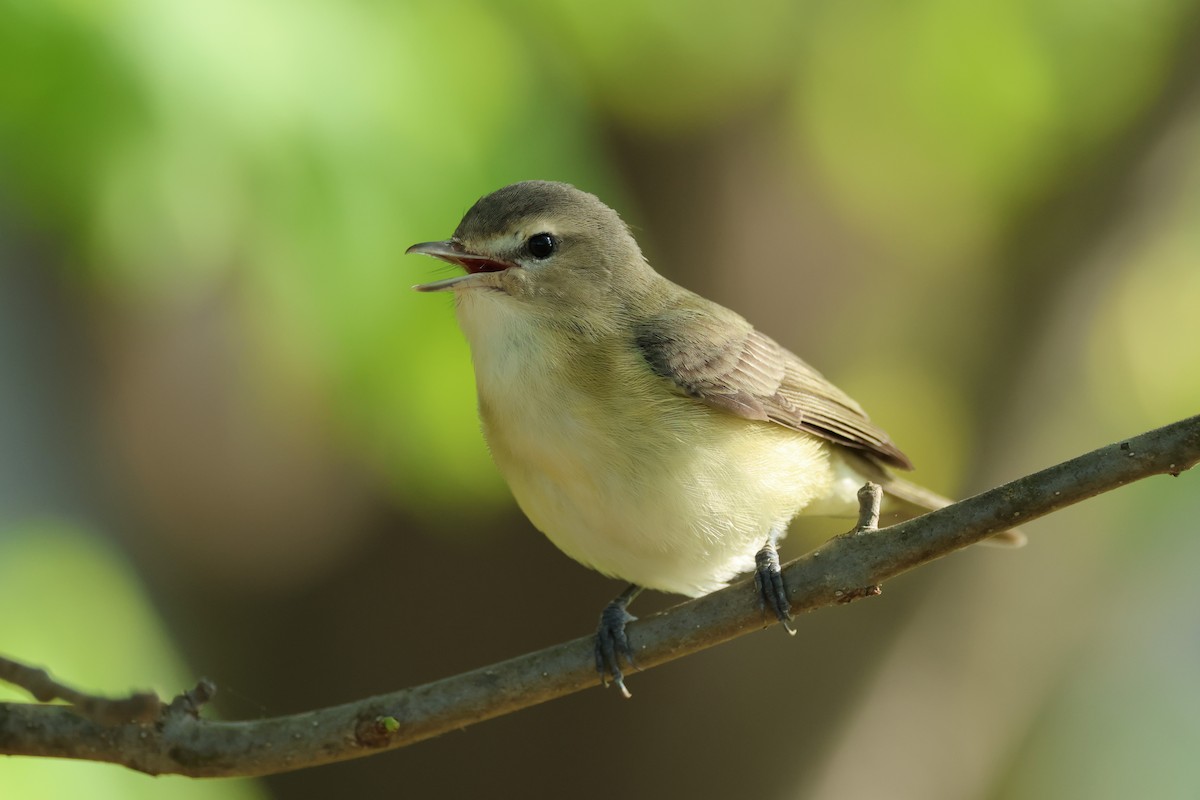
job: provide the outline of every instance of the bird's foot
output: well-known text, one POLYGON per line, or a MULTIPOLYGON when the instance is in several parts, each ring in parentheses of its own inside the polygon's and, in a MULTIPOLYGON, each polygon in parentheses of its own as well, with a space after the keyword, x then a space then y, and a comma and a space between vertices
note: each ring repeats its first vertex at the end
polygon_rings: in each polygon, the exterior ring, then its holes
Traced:
POLYGON ((639 669, 634 660, 634 654, 625 631, 627 623, 638 619, 627 611, 627 606, 640 591, 640 587, 630 586, 625 592, 608 604, 602 612, 596 634, 594 647, 596 668, 603 686, 608 687, 610 679, 618 688, 624 697, 629 698, 631 694, 626 687, 620 663, 622 658, 632 669, 639 669))
POLYGON ((755 584, 759 595, 759 606, 764 612, 769 608, 791 636, 797 632, 791 624, 792 617, 788 591, 782 575, 778 552, 773 538, 756 554, 755 584))

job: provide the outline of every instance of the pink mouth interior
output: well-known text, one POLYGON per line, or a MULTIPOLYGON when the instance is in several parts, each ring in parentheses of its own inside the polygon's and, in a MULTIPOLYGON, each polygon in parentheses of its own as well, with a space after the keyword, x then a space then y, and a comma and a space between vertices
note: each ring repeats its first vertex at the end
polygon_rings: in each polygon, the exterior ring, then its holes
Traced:
POLYGON ((467 273, 472 274, 487 272, 495 272, 502 271, 508 268, 507 264, 488 259, 464 257, 460 257, 456 259, 467 273))

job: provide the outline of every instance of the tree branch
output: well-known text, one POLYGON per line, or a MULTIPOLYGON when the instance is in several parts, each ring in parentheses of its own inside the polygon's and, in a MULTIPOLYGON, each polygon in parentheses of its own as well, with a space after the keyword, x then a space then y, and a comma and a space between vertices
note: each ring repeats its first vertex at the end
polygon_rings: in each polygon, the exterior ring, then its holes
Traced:
MULTIPOLYGON (((114 762, 151 774, 170 773, 198 776, 258 776, 355 758, 406 745, 596 685, 591 637, 587 637, 429 684, 334 707, 289 716, 242 722, 205 721, 196 717, 194 692, 161 706, 155 721, 106 724, 69 706, 0 703, 0 753, 114 762)), ((853 532, 833 539, 783 568, 794 612, 807 611, 878 593, 878 585, 887 579, 1012 527, 1150 475, 1177 475, 1200 462, 1200 419, 1199 415, 1108 446, 905 523, 877 530, 862 522, 853 532)), ((767 626, 747 581, 630 624, 628 632, 643 670, 767 626)), ((12 663, 2 676, 34 690, 35 696, 67 697, 60 686, 39 671, 12 663)), ((864 497, 864 518, 869 521, 869 497, 864 497)))

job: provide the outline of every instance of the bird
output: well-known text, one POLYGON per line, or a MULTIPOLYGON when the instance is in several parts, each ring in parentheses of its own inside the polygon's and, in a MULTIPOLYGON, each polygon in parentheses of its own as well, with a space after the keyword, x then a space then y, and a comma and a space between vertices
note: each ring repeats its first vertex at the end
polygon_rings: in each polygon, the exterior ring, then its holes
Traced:
MULTIPOLYGON (((601 680, 629 696, 621 664, 637 667, 624 626, 634 618, 626 608, 643 588, 697 598, 725 586, 739 574, 754 571, 760 604, 794 634, 786 585, 780 574, 778 545, 795 515, 854 516, 858 489, 869 480, 883 487, 885 511, 909 517, 948 505, 951 500, 894 475, 914 465, 858 403, 812 367, 736 313, 665 278, 651 267, 622 217, 594 195, 566 183, 536 180, 515 183, 483 196, 468 210, 449 239, 413 244, 405 253, 429 255, 462 269, 462 274, 413 287, 420 292, 452 292, 455 314, 471 351, 482 430, 494 461, 529 521, 572 560, 630 585, 603 610, 595 638, 595 661, 601 680)), ((1021 544, 1021 534, 1007 531, 992 538, 998 543, 1021 544)))

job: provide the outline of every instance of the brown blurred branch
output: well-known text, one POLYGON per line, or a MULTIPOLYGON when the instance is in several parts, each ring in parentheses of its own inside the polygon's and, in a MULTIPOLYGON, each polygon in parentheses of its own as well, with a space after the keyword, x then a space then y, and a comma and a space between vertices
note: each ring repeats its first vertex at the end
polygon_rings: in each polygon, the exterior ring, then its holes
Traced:
MULTIPOLYGON (((426 685, 302 714, 244 722, 200 720, 188 695, 161 707, 155 720, 106 725, 67 706, 0 703, 0 753, 114 762, 151 774, 172 773, 201 777, 265 775, 355 758, 409 744, 597 685, 590 636, 426 685)), ((1200 419, 1199 415, 1102 448, 914 520, 880 530, 861 530, 836 538, 785 567, 794 612, 817 609, 875 593, 874 588, 887 579, 1001 531, 1153 474, 1177 475, 1200 462, 1200 419)), ((767 626, 748 581, 633 623, 628 630, 643 670, 767 626)), ((10 662, 5 675, 41 696, 63 696, 62 687, 37 670, 10 662)), ((356 657, 371 658, 371 642, 365 641, 356 657)))

